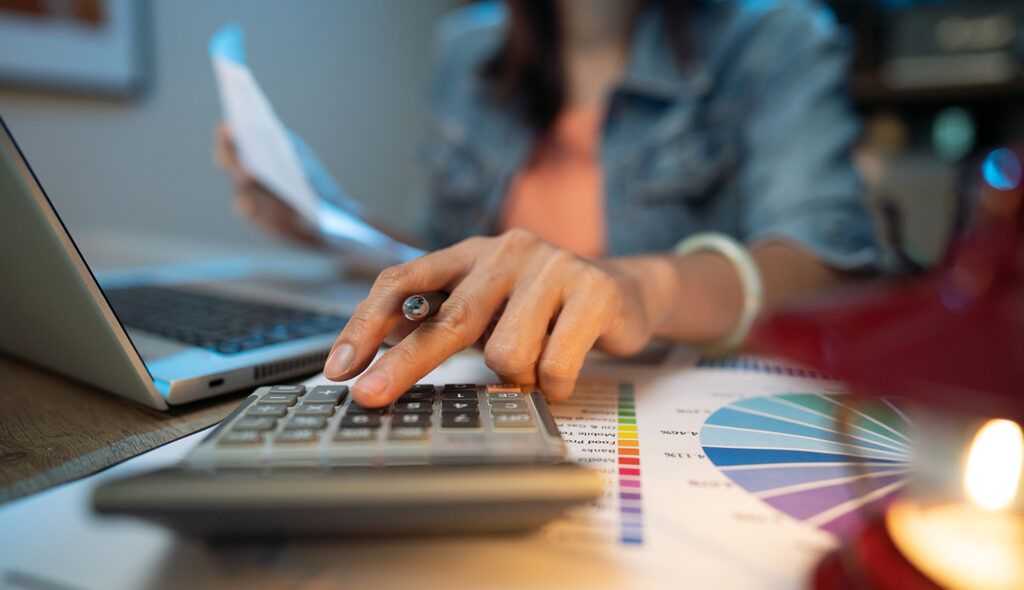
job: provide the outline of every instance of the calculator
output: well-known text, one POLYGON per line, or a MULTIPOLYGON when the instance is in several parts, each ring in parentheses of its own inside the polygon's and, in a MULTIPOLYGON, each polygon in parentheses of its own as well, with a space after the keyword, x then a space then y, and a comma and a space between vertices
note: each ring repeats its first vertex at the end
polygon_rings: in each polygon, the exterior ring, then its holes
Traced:
POLYGON ((175 467, 104 484, 95 490, 92 503, 100 513, 136 515, 186 532, 206 536, 239 536, 273 534, 386 535, 527 530, 559 516, 568 506, 597 498, 602 492, 602 477, 595 471, 567 462, 567 450, 541 392, 534 387, 505 384, 417 384, 386 408, 364 408, 353 402, 346 385, 282 385, 259 387, 175 467))

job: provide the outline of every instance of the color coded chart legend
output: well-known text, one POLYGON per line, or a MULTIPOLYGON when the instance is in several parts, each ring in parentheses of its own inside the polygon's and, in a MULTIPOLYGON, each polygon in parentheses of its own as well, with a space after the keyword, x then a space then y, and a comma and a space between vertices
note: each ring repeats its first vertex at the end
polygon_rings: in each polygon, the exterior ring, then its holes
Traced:
POLYGON ((604 490, 600 497, 590 502, 570 507, 564 516, 544 527, 539 534, 547 540, 577 545, 583 543, 613 544, 647 548, 651 545, 650 528, 645 539, 641 483, 640 432, 638 425, 634 383, 608 379, 583 379, 577 383, 573 396, 568 400, 549 405, 573 461, 599 473, 604 481, 604 490))
POLYGON ((617 437, 619 498, 621 529, 620 536, 622 543, 641 544, 643 540, 643 521, 640 460, 634 389, 632 383, 620 383, 618 394, 618 433, 617 437))
POLYGON ((769 362, 765 360, 752 357, 735 356, 722 358, 712 357, 703 357, 696 362, 698 368, 737 370, 771 374, 820 379, 835 379, 822 372, 790 366, 776 362, 769 362))

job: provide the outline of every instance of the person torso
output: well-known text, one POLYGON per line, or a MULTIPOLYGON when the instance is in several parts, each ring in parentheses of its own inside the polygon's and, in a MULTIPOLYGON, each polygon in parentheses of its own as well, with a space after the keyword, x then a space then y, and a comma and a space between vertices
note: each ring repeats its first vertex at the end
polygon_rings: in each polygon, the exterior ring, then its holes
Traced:
MULTIPOLYGON (((600 127, 600 165, 606 233, 606 255, 619 255, 668 250, 682 237, 697 231, 719 231, 741 238, 742 190, 734 173, 744 159, 740 131, 756 99, 755 79, 758 69, 785 54, 785 38, 751 49, 745 41, 764 20, 735 3, 698 3, 691 20, 693 59, 685 65, 676 60, 667 35, 658 21, 642 13, 636 25, 626 75, 609 95, 600 127)), ((504 35, 505 15, 500 5, 487 3, 466 8, 456 21, 448 23, 448 53, 443 56, 434 88, 435 123, 423 151, 431 196, 428 231, 436 246, 448 245, 471 235, 493 234, 499 227, 509 190, 536 150, 538 138, 510 106, 498 102, 478 74, 481 65, 496 51, 504 35)))

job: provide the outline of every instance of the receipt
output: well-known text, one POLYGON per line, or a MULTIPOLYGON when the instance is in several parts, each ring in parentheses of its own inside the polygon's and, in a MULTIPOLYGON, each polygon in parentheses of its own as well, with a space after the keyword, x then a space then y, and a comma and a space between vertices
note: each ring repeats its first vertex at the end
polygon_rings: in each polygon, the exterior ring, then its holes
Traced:
POLYGON ((277 116, 272 105, 258 84, 246 60, 243 29, 238 24, 229 24, 216 32, 211 39, 209 49, 225 119, 233 138, 240 162, 253 177, 296 210, 307 225, 322 236, 328 244, 343 252, 381 263, 403 262, 423 255, 422 250, 395 240, 363 220, 363 207, 356 201, 347 197, 321 163, 317 155, 301 138, 286 127, 277 116))

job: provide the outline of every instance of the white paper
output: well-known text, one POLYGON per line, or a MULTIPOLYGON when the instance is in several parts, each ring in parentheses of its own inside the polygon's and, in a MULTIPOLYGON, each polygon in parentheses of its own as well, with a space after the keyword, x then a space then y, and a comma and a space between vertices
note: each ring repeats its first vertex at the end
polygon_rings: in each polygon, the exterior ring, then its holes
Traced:
MULTIPOLYGON (((95 477, 58 488, 0 508, 0 572, 20 572, 76 590, 86 589, 214 587, 221 588, 500 588, 602 589, 639 588, 805 589, 814 564, 837 543, 831 535, 786 516, 735 485, 703 456, 699 433, 704 419, 719 406, 747 397, 785 392, 839 392, 842 384, 825 380, 695 368, 692 357, 677 358, 666 367, 627 367, 611 364, 588 366, 574 398, 552 408, 575 459, 601 471, 609 482, 604 496, 594 503, 573 508, 562 518, 531 534, 400 539, 278 540, 245 544, 213 544, 177 536, 159 526, 123 518, 100 518, 88 508, 88 491, 104 479, 178 460, 197 440, 197 435, 142 456, 95 477), (641 477, 642 543, 622 543, 623 519, 616 449, 618 428, 620 383, 633 384, 641 477)), ((495 378, 475 353, 452 358, 423 381, 430 382, 489 382, 495 378)))
POLYGON ((364 221, 362 207, 342 192, 338 184, 323 166, 314 150, 282 123, 246 62, 243 30, 237 25, 227 25, 215 33, 210 44, 210 52, 224 115, 242 165, 253 177, 297 211, 309 229, 323 237, 329 245, 373 264, 384 265, 407 261, 422 255, 424 251, 396 240, 364 221))
POLYGON ((287 131, 275 114, 272 106, 257 84, 249 68, 244 65, 216 55, 213 61, 225 119, 230 130, 241 163, 253 177, 293 207, 313 227, 318 226, 318 199, 305 175, 293 148, 287 131))
MULTIPOLYGON (((720 406, 741 398, 788 392, 842 392, 844 387, 834 381, 694 368, 695 357, 672 358, 667 367, 635 367, 612 363, 589 365, 570 400, 551 407, 573 459, 600 471, 607 481, 604 495, 597 501, 570 509, 564 517, 523 538, 461 538, 419 542, 345 545, 344 556, 330 556, 335 549, 302 542, 283 546, 275 559, 308 568, 303 588, 327 588, 335 580, 392 587, 424 586, 430 588, 746 588, 803 588, 816 562, 836 544, 834 537, 785 515, 735 485, 703 456, 699 433, 704 419, 720 406), (618 455, 618 401, 622 383, 632 387, 635 400, 640 470, 641 543, 622 541, 625 535, 637 540, 636 513, 624 514, 621 493, 634 491, 620 486, 618 455), (394 547, 402 553, 403 568, 370 571, 359 564, 375 562, 394 547)), ((478 358, 460 357, 424 380, 431 383, 495 380, 478 358)), ((324 382, 322 377, 308 381, 312 384, 324 382)))

